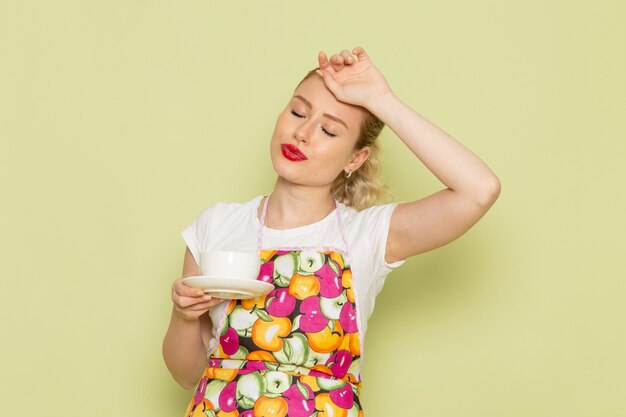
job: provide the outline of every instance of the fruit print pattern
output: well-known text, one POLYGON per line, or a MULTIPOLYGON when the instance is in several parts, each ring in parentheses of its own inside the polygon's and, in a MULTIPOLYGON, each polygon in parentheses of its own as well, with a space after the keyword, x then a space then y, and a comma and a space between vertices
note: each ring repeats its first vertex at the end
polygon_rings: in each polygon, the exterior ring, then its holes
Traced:
POLYGON ((257 370, 245 373, 235 369, 220 373, 223 368, 207 368, 199 386, 203 386, 203 390, 197 390, 193 400, 189 403, 185 417, 222 417, 229 416, 252 417, 260 416, 293 417, 363 417, 363 412, 358 396, 357 388, 346 381, 302 375, 290 372, 257 370))
POLYGON ((360 340, 351 270, 342 254, 335 250, 262 250, 260 254, 262 262, 258 279, 275 284, 275 289, 267 295, 245 300, 232 300, 229 304, 218 347, 209 359, 209 363, 186 412, 185 417, 225 416, 362 417, 363 413, 359 400, 361 384, 360 367, 360 340))

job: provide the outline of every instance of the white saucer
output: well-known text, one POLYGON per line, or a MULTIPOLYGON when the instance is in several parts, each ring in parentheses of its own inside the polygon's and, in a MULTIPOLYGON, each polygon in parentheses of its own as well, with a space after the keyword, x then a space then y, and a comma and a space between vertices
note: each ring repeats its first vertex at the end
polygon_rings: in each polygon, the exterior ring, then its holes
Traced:
POLYGON ((205 293, 209 293, 212 297, 227 299, 245 299, 252 298, 269 293, 274 289, 274 285, 269 283, 254 279, 230 278, 226 278, 214 276, 193 276, 182 279, 184 283, 191 286, 203 289, 205 293))

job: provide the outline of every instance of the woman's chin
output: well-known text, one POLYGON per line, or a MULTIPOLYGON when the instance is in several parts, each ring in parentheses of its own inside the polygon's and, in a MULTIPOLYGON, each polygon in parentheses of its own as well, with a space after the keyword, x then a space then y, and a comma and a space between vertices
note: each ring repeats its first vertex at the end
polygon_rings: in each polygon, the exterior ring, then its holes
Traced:
POLYGON ((289 161, 285 158, 281 156, 282 160, 278 159, 279 160, 273 159, 272 161, 272 165, 275 172, 278 176, 286 179, 293 180, 302 175, 302 172, 294 162, 289 161))
POLYGON ((284 172, 276 171, 276 174, 280 182, 285 184, 302 185, 307 185, 305 181, 302 181, 302 178, 301 178, 296 175, 291 174, 287 172, 284 172))
POLYGON ((331 185, 335 178, 323 178, 317 173, 306 172, 307 170, 297 164, 299 162, 292 162, 281 156, 284 160, 272 160, 273 168, 276 174, 282 182, 297 185, 304 186, 321 187, 331 185))

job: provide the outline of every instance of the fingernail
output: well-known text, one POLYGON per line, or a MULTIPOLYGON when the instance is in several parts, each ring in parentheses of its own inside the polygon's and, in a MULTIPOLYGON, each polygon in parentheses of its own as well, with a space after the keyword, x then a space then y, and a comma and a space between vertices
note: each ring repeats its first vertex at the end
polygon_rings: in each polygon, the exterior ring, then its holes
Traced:
POLYGON ((316 70, 316 73, 321 76, 323 77, 323 74, 320 70, 316 70))

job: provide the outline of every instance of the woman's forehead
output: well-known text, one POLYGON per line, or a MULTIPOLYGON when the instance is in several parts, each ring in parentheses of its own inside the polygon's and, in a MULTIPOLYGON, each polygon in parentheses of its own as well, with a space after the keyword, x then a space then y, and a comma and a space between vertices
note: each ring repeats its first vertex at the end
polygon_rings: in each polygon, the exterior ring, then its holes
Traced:
POLYGON ((322 79, 318 76, 312 76, 301 83, 293 94, 293 98, 298 101, 310 104, 314 110, 321 110, 330 112, 342 118, 350 118, 357 121, 361 118, 361 110, 356 106, 337 100, 333 93, 328 89, 322 79))

